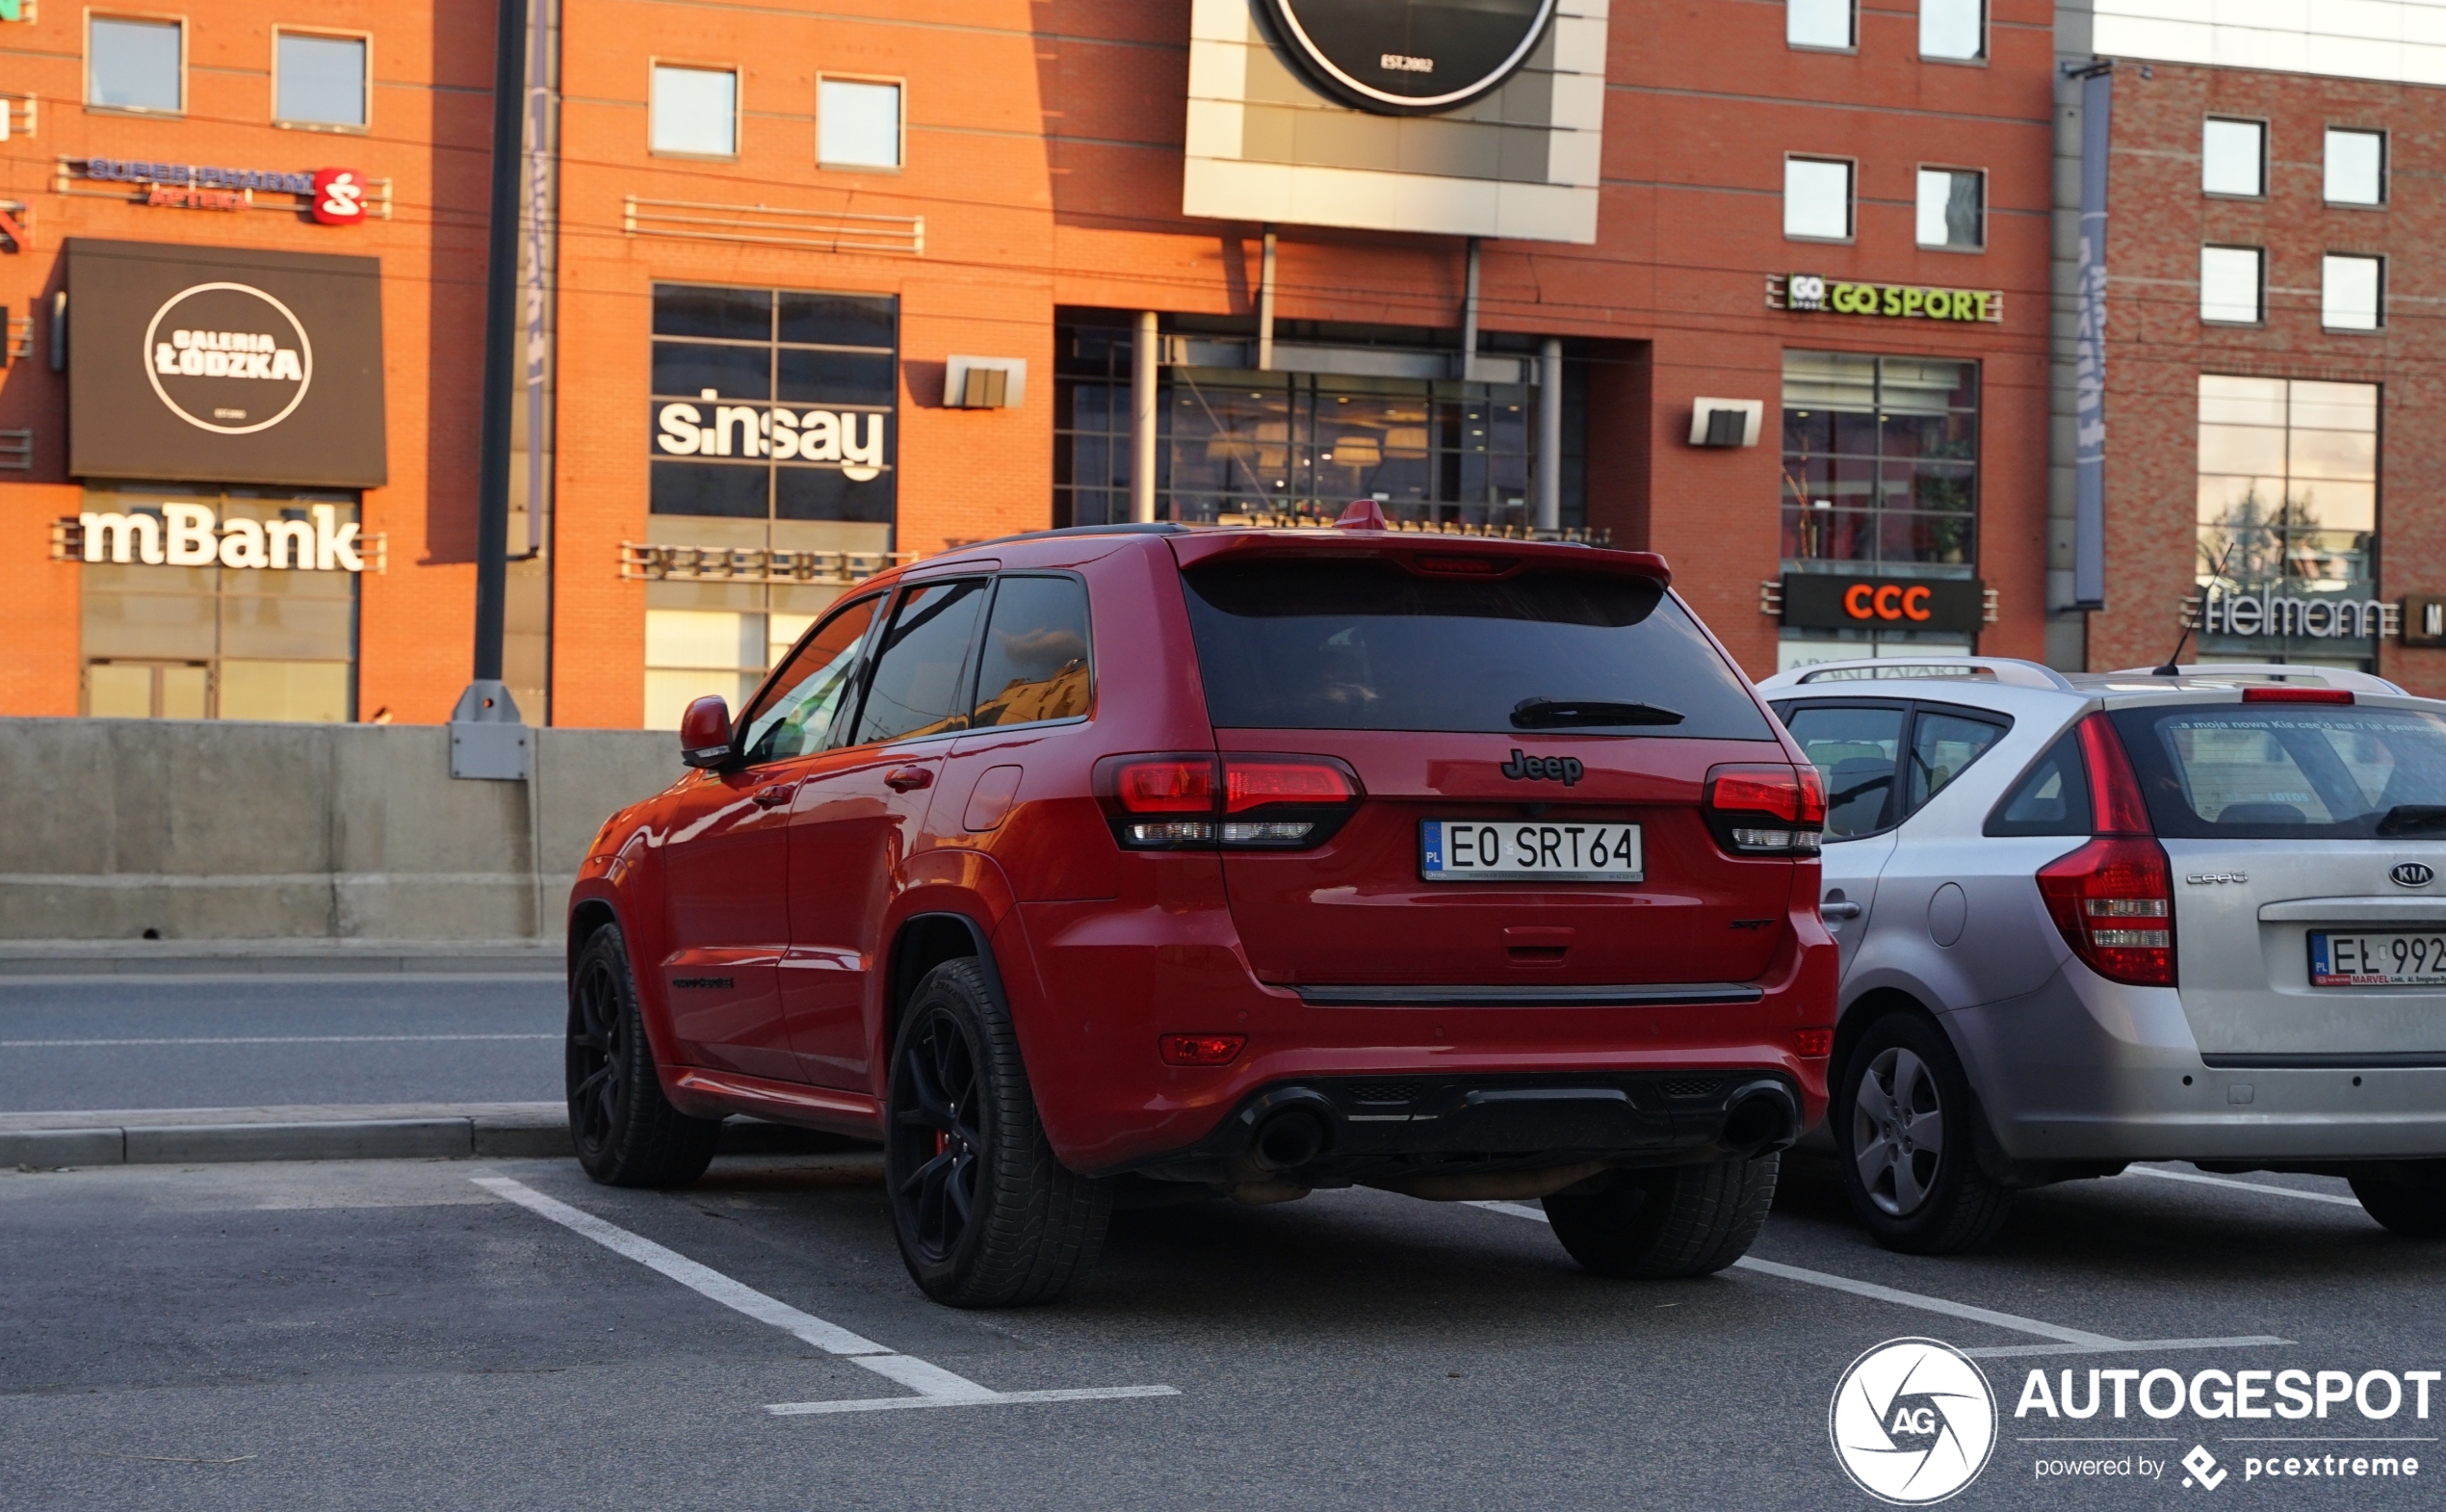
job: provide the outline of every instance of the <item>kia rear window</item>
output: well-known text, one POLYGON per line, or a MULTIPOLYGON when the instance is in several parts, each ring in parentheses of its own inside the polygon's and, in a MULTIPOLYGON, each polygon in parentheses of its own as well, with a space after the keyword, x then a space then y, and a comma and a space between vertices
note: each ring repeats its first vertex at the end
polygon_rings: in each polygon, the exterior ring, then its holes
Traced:
POLYGON ((1500 580, 1422 577, 1382 560, 1274 560, 1222 563, 1186 573, 1186 598, 1211 720, 1217 727, 1616 735, 1771 741, 1771 728, 1740 677, 1660 584, 1643 577, 1538 570, 1500 580))
POLYGON ((2153 822, 2161 835, 2179 838, 2302 839, 2446 837, 2446 720, 2429 713, 2355 706, 2261 704, 2146 707, 2117 711, 2112 717, 2144 787, 2153 822))

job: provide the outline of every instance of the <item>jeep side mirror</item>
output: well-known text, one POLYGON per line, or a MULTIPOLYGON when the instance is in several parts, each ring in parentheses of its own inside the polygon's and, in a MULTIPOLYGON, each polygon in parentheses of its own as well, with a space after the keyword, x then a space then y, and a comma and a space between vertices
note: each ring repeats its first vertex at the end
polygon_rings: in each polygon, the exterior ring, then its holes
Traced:
POLYGON ((680 744, 683 762, 690 768, 711 769, 724 766, 732 757, 733 735, 727 703, 718 695, 706 695, 691 702, 684 715, 680 730, 680 744))

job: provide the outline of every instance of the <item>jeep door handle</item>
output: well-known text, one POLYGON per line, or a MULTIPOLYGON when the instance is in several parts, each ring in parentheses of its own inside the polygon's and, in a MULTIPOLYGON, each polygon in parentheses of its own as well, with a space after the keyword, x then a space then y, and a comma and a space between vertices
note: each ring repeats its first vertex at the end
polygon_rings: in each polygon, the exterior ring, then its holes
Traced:
POLYGON ((899 794, 929 787, 933 779, 932 771, 928 769, 920 767, 905 767, 893 769, 884 776, 884 784, 899 794))
POLYGON ((1829 920, 1849 920, 1859 918, 1862 912, 1862 906, 1857 902, 1835 900, 1822 903, 1820 909, 1822 918, 1829 920))
POLYGON ((798 785, 795 781, 772 785, 759 790, 752 795, 751 801, 757 806, 767 808, 777 806, 790 800, 798 785))

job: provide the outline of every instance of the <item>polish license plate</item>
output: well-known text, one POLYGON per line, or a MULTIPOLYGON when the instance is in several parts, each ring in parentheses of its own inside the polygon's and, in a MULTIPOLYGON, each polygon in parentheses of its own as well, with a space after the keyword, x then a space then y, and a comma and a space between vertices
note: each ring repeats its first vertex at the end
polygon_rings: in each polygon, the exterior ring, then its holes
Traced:
POLYGON ((1644 858, 1640 824, 1617 823, 1426 820, 1421 826, 1421 874, 1428 881, 1516 880, 1625 883, 1644 880, 1644 858))
POLYGON ((2308 934, 2310 984, 2319 987, 2446 985, 2446 932, 2317 932, 2308 934))

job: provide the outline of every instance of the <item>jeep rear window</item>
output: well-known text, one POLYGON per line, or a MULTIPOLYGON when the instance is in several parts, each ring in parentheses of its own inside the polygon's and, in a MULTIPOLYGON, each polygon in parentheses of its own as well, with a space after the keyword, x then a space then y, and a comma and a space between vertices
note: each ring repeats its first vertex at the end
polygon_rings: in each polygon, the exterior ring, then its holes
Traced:
POLYGON ((2355 706, 2261 704, 2148 706, 2117 711, 2112 717, 2141 779, 2158 833, 2179 838, 2321 839, 2437 836, 2446 833, 2446 720, 2425 712, 2355 706))
POLYGON ((1647 578, 1541 570, 1499 581, 1420 577, 1380 560, 1275 560, 1220 563, 1186 573, 1186 598, 1211 720, 1217 727, 1523 733, 1513 713, 1527 699, 1643 705, 1681 716, 1675 723, 1574 724, 1540 731, 1771 741, 1771 729, 1740 677, 1661 586, 1647 578))

